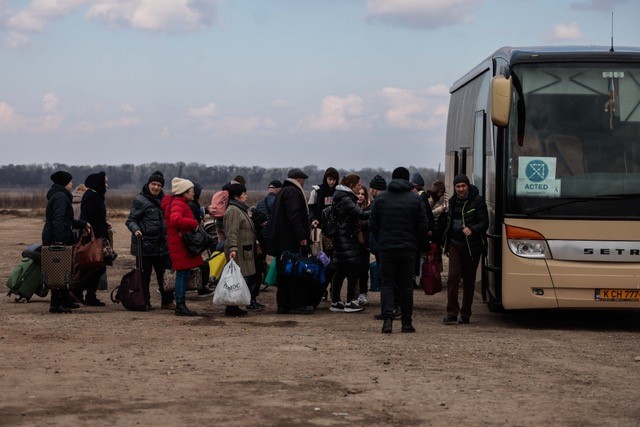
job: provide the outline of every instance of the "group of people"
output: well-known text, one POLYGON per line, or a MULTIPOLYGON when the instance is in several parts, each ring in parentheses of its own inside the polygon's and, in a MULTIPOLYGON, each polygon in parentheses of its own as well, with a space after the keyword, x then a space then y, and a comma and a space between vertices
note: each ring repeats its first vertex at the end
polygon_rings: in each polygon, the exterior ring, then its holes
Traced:
MULTIPOLYGON (((198 314, 186 306, 185 295, 191 274, 198 269, 202 275, 200 294, 208 295, 209 268, 201 255, 194 255, 187 250, 182 235, 202 226, 206 211, 215 219, 217 248, 224 251, 226 258, 237 263, 251 292, 251 303, 245 307, 230 306, 225 309, 226 316, 242 316, 265 307, 256 300, 269 262, 277 262, 285 252, 311 256, 311 230, 322 229, 326 211, 330 206, 336 228, 334 233, 315 242, 330 261, 326 269, 322 292, 300 285, 299 280, 282 274, 277 280, 277 312, 281 314, 308 314, 314 311, 322 299, 331 299, 330 312, 360 313, 368 303, 370 256, 375 255, 380 277, 382 333, 392 333, 394 319, 401 317, 401 332, 412 332, 413 290, 422 255, 435 250, 440 257, 442 249, 449 256, 448 299, 444 324, 469 323, 475 287, 476 270, 485 246, 484 236, 488 226, 487 208, 483 198, 465 175, 454 177, 454 193, 447 201, 444 183, 437 179, 426 192, 423 178, 403 167, 395 168, 389 182, 377 174, 366 187, 358 175, 352 173, 340 178, 338 171, 331 166, 325 171, 322 184, 313 186, 307 201, 304 188, 308 175, 301 169, 290 169, 284 181, 274 180, 269 183, 268 194, 253 207, 248 206, 246 180, 238 175, 214 195, 210 206, 202 208, 198 202, 202 187, 185 178, 172 178, 170 195, 164 195, 165 179, 160 170, 151 174, 133 203, 126 224, 131 232, 131 250, 141 268, 146 309, 153 310, 149 290, 152 271, 155 271, 161 297, 161 308, 174 310, 175 315, 194 316, 198 314), (176 271, 174 292, 164 291, 164 271, 170 268, 176 271), (462 306, 458 300, 459 281, 463 287, 462 306), (345 278, 347 282, 346 296, 341 292, 345 278)), ((53 184, 49 191, 42 245, 57 243, 74 244, 72 229, 92 230, 97 238, 107 238, 110 225, 107 220, 104 198, 108 183, 105 172, 89 175, 84 184, 87 188, 82 196, 79 218, 73 214, 72 177, 68 172, 58 171, 51 176, 53 184)), ((74 276, 71 292, 52 291, 50 312, 59 314, 80 307, 78 303, 97 306, 105 305, 96 296, 97 284, 106 267, 100 267, 74 276)))

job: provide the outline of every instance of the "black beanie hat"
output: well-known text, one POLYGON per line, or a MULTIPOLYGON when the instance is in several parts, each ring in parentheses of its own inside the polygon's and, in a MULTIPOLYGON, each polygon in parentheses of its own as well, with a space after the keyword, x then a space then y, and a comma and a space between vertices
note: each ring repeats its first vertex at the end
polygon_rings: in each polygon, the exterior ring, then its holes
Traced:
POLYGON ((165 185, 165 180, 163 175, 161 171, 154 171, 149 177, 147 183, 156 182, 160 183, 164 188, 165 185))
POLYGON ((454 186, 459 183, 464 183, 468 186, 470 186, 470 182, 467 176, 463 174, 459 174, 454 177, 453 184, 454 186))
POLYGON ((241 184, 235 183, 230 185, 228 189, 229 195, 229 199, 231 200, 235 198, 236 197, 238 197, 243 193, 247 191, 246 187, 241 184))
POLYGON ((382 176, 378 175, 377 175, 373 177, 369 184, 369 188, 383 191, 387 190, 387 185, 386 181, 382 176))
POLYGON ((392 179, 400 179, 407 180, 407 182, 410 178, 410 175, 409 170, 403 167, 397 167, 392 173, 392 179))
POLYGON ((50 178, 53 182, 62 186, 66 186, 72 179, 72 175, 69 173, 65 171, 58 171, 56 172, 50 176, 50 178))

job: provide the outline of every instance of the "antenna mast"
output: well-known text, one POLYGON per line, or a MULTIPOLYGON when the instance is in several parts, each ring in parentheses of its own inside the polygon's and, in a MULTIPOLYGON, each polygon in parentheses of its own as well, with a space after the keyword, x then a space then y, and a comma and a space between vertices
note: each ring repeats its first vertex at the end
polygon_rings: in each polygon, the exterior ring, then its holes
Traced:
POLYGON ((610 52, 614 52, 613 39, 613 12, 612 10, 611 17, 611 43, 610 52))

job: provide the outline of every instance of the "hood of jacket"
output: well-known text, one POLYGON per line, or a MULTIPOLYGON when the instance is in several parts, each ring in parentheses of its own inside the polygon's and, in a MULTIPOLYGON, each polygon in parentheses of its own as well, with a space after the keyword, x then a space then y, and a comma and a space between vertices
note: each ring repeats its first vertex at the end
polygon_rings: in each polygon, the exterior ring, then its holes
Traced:
POLYGON ((412 191, 414 187, 408 180, 400 179, 392 179, 388 186, 387 190, 391 192, 398 193, 412 191))
POLYGON ((140 193, 140 194, 145 196, 151 200, 152 200, 160 204, 164 197, 165 196, 163 190, 161 190, 159 194, 155 196, 151 193, 148 187, 148 184, 145 184, 142 189, 140 193))
POLYGON ((103 171, 97 173, 91 174, 85 179, 84 185, 90 189, 94 190, 97 194, 104 195, 106 192, 106 188, 105 181, 106 173, 103 171))

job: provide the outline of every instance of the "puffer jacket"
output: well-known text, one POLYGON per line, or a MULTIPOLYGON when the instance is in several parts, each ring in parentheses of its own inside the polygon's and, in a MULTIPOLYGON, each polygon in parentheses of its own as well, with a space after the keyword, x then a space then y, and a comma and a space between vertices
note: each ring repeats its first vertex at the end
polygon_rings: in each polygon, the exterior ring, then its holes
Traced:
POLYGON ((393 179, 388 186, 388 190, 379 194, 373 202, 369 223, 370 231, 378 245, 379 251, 400 250, 425 250, 428 246, 427 234, 428 226, 425 205, 419 195, 413 191, 413 186, 409 181, 400 179, 393 179))
POLYGON ((360 255, 363 248, 358 244, 356 236, 356 228, 358 220, 368 220, 370 211, 366 211, 357 205, 357 197, 355 193, 347 187, 342 185, 338 185, 333 196, 333 204, 335 211, 335 215, 337 231, 333 239, 334 256, 338 263, 343 264, 358 264, 360 261, 360 255))
POLYGON ((475 259, 481 256, 485 248, 485 235, 489 224, 487 207, 484 198, 480 196, 479 191, 476 186, 470 184, 468 196, 465 200, 459 200, 455 194, 449 199, 449 211, 447 217, 447 224, 443 238, 445 242, 445 253, 448 252, 448 247, 451 242, 451 238, 456 232, 453 228, 454 221, 452 217, 455 213, 456 208, 456 204, 462 204, 462 225, 471 229, 473 233, 469 236, 459 235, 460 239, 464 239, 466 247, 470 256, 475 259))
POLYGON ((187 233, 196 229, 198 225, 185 198, 181 196, 175 196, 171 195, 162 199, 161 206, 166 224, 169 253, 173 270, 184 270, 198 267, 205 263, 200 255, 191 256, 182 240, 181 234, 187 233))
POLYGON ((168 252, 166 226, 162 210, 160 204, 164 196, 162 190, 157 197, 152 195, 149 191, 148 184, 145 184, 141 192, 134 200, 128 217, 125 223, 127 227, 132 233, 131 244, 131 255, 138 256, 138 239, 134 233, 139 230, 142 231, 140 252, 142 256, 165 256, 168 252))
POLYGON ((235 260, 239 267, 241 272, 244 277, 253 276, 256 272, 256 266, 254 252, 254 248, 256 237, 253 223, 247 211, 248 207, 234 200, 231 200, 224 215, 224 230, 226 238, 224 246, 225 256, 229 259, 230 252, 235 250, 237 252, 235 260))
POLYGON ((75 220, 72 205, 72 195, 64 186, 57 184, 53 184, 47 194, 47 204, 45 214, 45 223, 42 233, 42 239, 43 245, 50 245, 54 243, 61 243, 65 245, 72 245, 74 240, 73 235, 72 228, 85 228, 86 222, 75 220))

